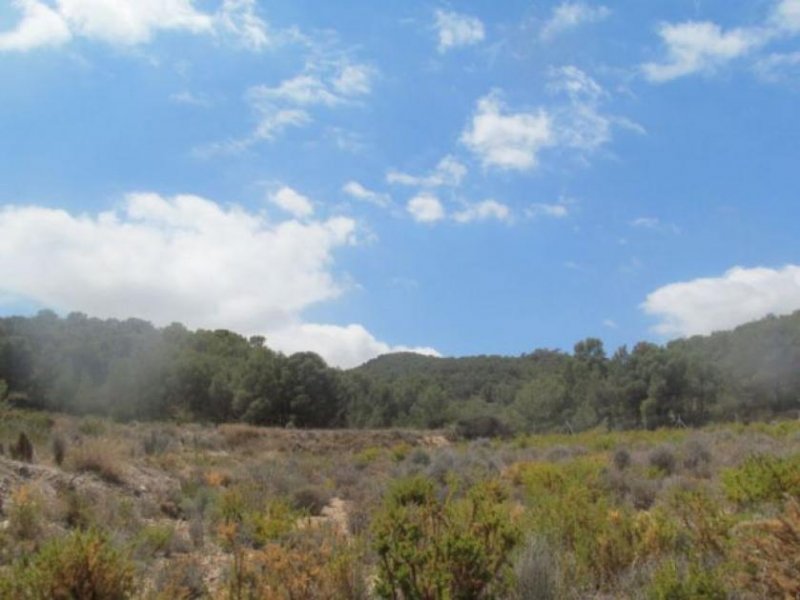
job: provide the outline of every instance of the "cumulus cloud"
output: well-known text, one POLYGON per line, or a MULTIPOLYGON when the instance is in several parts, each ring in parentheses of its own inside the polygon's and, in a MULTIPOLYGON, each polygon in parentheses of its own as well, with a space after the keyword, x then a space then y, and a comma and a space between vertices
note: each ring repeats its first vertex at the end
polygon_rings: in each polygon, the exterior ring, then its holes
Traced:
POLYGON ((444 208, 442 204, 437 197, 429 193, 422 193, 409 200, 406 209, 416 222, 431 223, 444 219, 446 215, 444 208))
POLYGON ((660 83, 699 72, 711 72, 734 59, 745 55, 766 41, 763 31, 750 28, 737 28, 724 32, 719 25, 706 21, 690 21, 676 24, 662 24, 658 32, 666 47, 667 55, 665 61, 645 63, 642 68, 646 78, 651 82, 660 83))
POLYGON ((670 223, 665 223, 655 217, 638 217, 629 222, 629 226, 639 229, 644 229, 664 233, 680 234, 680 229, 677 225, 670 223))
POLYGON ((606 6, 594 6, 581 2, 564 2, 554 8, 550 17, 543 26, 540 35, 543 40, 549 40, 563 33, 581 26, 601 21, 608 17, 611 12, 606 6))
POLYGON ((435 24, 438 34, 438 52, 443 53, 451 49, 475 44, 481 42, 485 36, 484 26, 481 20, 476 17, 451 11, 437 10, 435 14, 435 24))
MULTIPOLYGON (((661 83, 697 73, 712 73, 732 61, 750 56, 767 44, 800 34, 800 0, 779 0, 773 4, 769 15, 760 24, 723 30, 718 24, 708 21, 689 21, 681 23, 663 23, 658 31, 666 50, 666 56, 662 61, 647 63, 641 66, 645 77, 653 83, 661 83)), ((774 53, 766 58, 756 62, 755 71, 769 81, 778 79, 781 67, 792 67, 797 58, 792 54, 774 53)))
POLYGON ((259 51, 269 46, 272 42, 267 23, 256 13, 256 0, 224 0, 223 5, 215 16, 215 28, 222 35, 230 38, 241 47, 254 51, 259 51))
POLYGON ((546 203, 534 203, 526 209, 525 214, 530 218, 548 217, 557 219, 566 218, 570 213, 569 205, 564 202, 550 204, 546 203))
POLYGON ((386 194, 376 192, 367 188, 357 181, 351 180, 342 187, 342 191, 349 196, 358 200, 374 204, 381 207, 387 207, 391 202, 390 197, 386 194))
POLYGON ((453 219, 457 222, 462 223, 468 223, 476 221, 484 221, 493 219, 508 222, 511 220, 511 212, 508 206, 493 199, 490 199, 472 204, 453 215, 453 219))
POLYGON ((800 309, 800 266, 788 265, 778 269, 759 267, 754 268, 734 267, 718 277, 702 278, 666 285, 649 294, 641 307, 646 314, 656 317, 659 321, 654 329, 657 333, 671 337, 706 334, 719 330, 729 329, 741 324, 770 314, 781 315, 800 309))
POLYGON ((502 99, 500 92, 496 90, 478 100, 476 109, 468 126, 461 136, 461 142, 479 157, 484 167, 495 167, 506 170, 527 170, 535 167, 538 162, 538 155, 541 150, 555 143, 555 137, 550 116, 542 108, 532 112, 509 112, 502 99))
POLYGON ((0 33, 0 51, 18 51, 23 52, 37 47, 62 45, 70 40, 72 36, 67 24, 59 13, 43 3, 33 0, 15 0, 13 4, 22 12, 22 18, 15 28, 10 31, 0 33))
POLYGON ((65 211, 34 206, 4 206, 0 211, 0 297, 32 302, 66 312, 75 310, 106 318, 142 317, 162 326, 178 320, 191 327, 226 328, 246 334, 265 334, 275 348, 288 351, 324 347, 326 357, 339 366, 389 349, 358 325, 348 326, 337 339, 329 326, 302 324, 302 311, 313 305, 339 297, 347 288, 334 274, 334 255, 338 248, 355 243, 356 223, 346 216, 314 221, 276 221, 236 206, 224 206, 198 196, 182 195, 167 198, 153 193, 128 194, 119 210, 93 215, 73 215, 65 211), (286 331, 303 331, 303 346, 292 345, 286 331), (341 343, 341 353, 337 350, 336 339, 341 343), (322 340, 314 342, 315 332, 322 340))
POLYGON ((269 200, 284 211, 297 218, 303 218, 310 217, 314 211, 313 205, 310 199, 288 186, 282 186, 275 192, 269 195, 269 200))
POLYGON ((61 45, 77 37, 117 46, 133 46, 148 43, 158 33, 164 31, 179 31, 195 34, 210 34, 232 39, 236 43, 251 50, 260 50, 269 44, 267 24, 255 12, 255 0, 223 0, 216 13, 206 13, 194 8, 192 0, 56 0, 54 6, 35 0, 13 0, 22 14, 20 22, 11 31, 0 33, 0 51, 27 51, 42 47, 61 45))
POLYGON ((359 97, 371 92, 371 81, 374 71, 371 67, 346 60, 335 60, 328 63, 310 62, 305 71, 276 85, 255 85, 245 90, 244 99, 254 113, 257 123, 253 130, 245 136, 224 141, 207 144, 195 149, 195 155, 207 157, 217 154, 231 154, 243 151, 261 142, 273 141, 290 128, 298 128, 306 126, 313 122, 314 109, 321 107, 330 109, 354 104, 359 97))
POLYGON ((391 184, 395 184, 430 188, 444 186, 459 186, 468 172, 467 167, 461 163, 453 156, 448 155, 441 159, 433 171, 427 175, 421 176, 416 176, 395 170, 389 170, 386 175, 387 182, 391 184))
POLYGON ((460 139, 481 161, 484 167, 492 167, 507 170, 530 170, 538 167, 540 154, 547 149, 571 149, 585 155, 595 151, 612 140, 614 127, 618 127, 644 134, 644 129, 626 118, 606 113, 601 106, 610 95, 599 83, 579 68, 570 65, 550 70, 548 89, 557 100, 547 106, 525 111, 513 112, 504 104, 501 91, 495 90, 478 100, 476 109, 460 139))
POLYGON ((310 350, 319 354, 329 363, 344 368, 355 367, 379 355, 394 352, 413 352, 424 355, 441 356, 433 347, 413 347, 398 345, 391 345, 377 339, 361 325, 353 324, 342 326, 306 323, 301 323, 272 332, 267 341, 270 346, 278 348, 287 353, 310 350))

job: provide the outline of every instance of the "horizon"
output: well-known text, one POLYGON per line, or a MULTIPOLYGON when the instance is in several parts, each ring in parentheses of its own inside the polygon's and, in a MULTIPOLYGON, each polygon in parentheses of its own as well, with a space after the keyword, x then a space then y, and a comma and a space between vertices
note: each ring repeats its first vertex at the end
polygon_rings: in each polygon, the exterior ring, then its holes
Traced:
POLYGON ((510 2, 498 5, 417 1, 376 11, 361 0, 337 6, 313 1, 151 0, 23 0, 0 6, 0 132, 0 316, 80 312, 96 318, 140 318, 161 327, 177 321, 192 329, 228 329, 245 336, 264 335, 270 347, 284 352, 317 351, 330 365, 348 368, 397 350, 453 357, 481 355, 518 356, 538 348, 570 352, 577 341, 596 336, 609 348, 706 334, 800 309, 797 182, 800 82, 800 0, 766 0, 734 7, 722 0, 667 2, 510 2))

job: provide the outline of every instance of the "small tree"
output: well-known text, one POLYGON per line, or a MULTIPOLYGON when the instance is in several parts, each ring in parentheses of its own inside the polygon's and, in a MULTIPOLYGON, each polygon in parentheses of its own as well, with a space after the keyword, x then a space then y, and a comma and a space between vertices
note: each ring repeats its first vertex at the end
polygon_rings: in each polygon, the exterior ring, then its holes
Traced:
POLYGON ((497 482, 484 482, 473 487, 461 498, 457 499, 451 494, 440 500, 432 480, 419 476, 398 482, 387 497, 383 509, 377 516, 374 527, 375 545, 379 558, 377 593, 384 598, 411 600, 461 600, 502 596, 508 583, 510 553, 521 538, 519 532, 513 525, 505 491, 497 482))

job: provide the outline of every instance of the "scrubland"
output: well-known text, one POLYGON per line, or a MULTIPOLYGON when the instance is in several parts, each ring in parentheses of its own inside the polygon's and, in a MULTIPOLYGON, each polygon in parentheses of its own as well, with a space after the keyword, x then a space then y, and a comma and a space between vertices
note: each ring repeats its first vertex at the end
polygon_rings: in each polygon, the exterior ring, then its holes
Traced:
POLYGON ((796 598, 800 593, 800 421, 625 432, 588 431, 573 435, 528 435, 498 439, 462 440, 448 431, 275 429, 233 424, 117 423, 90 417, 81 418, 5 408, 0 417, 0 598, 268 598, 282 599, 655 598, 796 598), (16 451, 21 432, 33 443, 30 463, 16 451))

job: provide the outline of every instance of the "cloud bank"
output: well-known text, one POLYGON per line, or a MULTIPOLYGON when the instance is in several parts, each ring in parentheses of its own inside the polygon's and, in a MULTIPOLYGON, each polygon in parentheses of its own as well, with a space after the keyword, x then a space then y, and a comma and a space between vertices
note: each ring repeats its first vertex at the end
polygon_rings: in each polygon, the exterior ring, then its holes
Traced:
POLYGON ((162 326, 178 320, 192 328, 225 328, 246 334, 263 334, 280 350, 316 349, 332 364, 351 367, 393 347, 374 338, 360 325, 341 327, 303 323, 302 311, 312 305, 339 297, 347 288, 334 274, 334 254, 337 249, 355 243, 356 223, 347 216, 301 222, 293 219, 279 222, 236 206, 226 207, 198 196, 182 195, 169 198, 152 193, 128 194, 120 210, 91 215, 71 215, 67 211, 33 206, 7 206, 0 209, 0 296, 14 297, 62 311, 81 311, 103 318, 141 317, 162 326), (292 339, 302 339, 302 347, 288 341, 292 339), (302 338, 293 338, 292 333, 303 332, 302 338))
POLYGON ((666 285, 649 294, 641 307, 645 313, 660 319, 653 331, 666 336, 673 337, 710 333, 714 331, 730 329, 746 322, 764 317, 769 314, 782 315, 800 309, 800 265, 788 265, 779 269, 760 267, 752 268, 734 267, 719 277, 702 278, 666 285))

